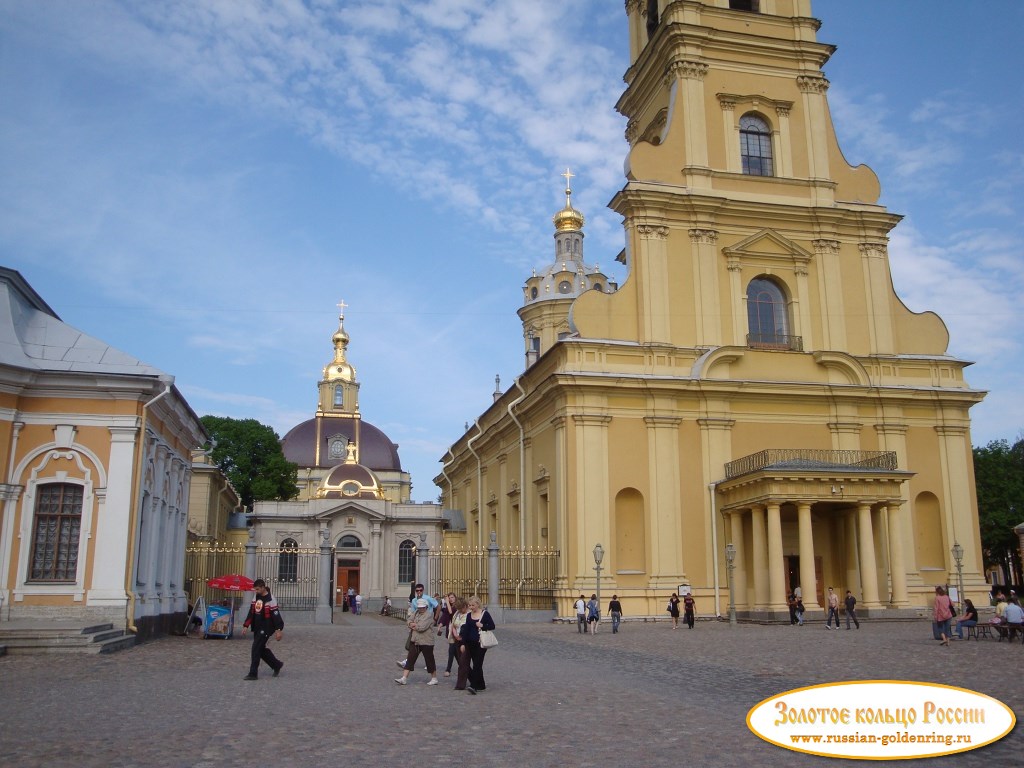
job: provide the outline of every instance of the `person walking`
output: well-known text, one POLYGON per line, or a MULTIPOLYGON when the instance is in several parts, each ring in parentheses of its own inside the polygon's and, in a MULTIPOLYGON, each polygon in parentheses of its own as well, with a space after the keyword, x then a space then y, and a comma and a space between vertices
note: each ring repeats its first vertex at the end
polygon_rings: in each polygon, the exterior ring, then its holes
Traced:
POLYGON ((274 677, 279 676, 283 664, 267 646, 271 633, 278 642, 282 637, 284 624, 278 605, 263 579, 258 579, 252 584, 255 595, 242 628, 243 636, 250 627, 253 632, 253 641, 251 651, 251 660, 249 672, 243 679, 249 681, 257 680, 260 661, 264 661, 272 668, 274 677))
POLYGON ((596 634, 597 628, 600 618, 600 612, 599 605, 596 594, 592 594, 591 600, 587 602, 587 621, 592 635, 596 634))
POLYGON ((933 608, 933 634, 944 646, 948 646, 951 634, 950 623, 953 616, 952 603, 945 590, 942 586, 935 586, 935 592, 936 596, 933 608))
POLYGON ((467 600, 459 596, 456 603, 457 607, 450 626, 451 635, 454 640, 455 658, 457 669, 457 679, 453 690, 465 690, 468 684, 470 660, 466 647, 461 634, 469 615, 467 600))
POLYGON ((831 631, 831 622, 834 616, 836 629, 840 627, 838 611, 839 605, 839 600, 832 587, 829 587, 827 600, 828 612, 826 623, 826 629, 831 631))
POLYGON ((844 602, 846 615, 846 630, 850 630, 851 618, 857 629, 859 630, 859 621, 856 614, 856 605, 857 601, 850 590, 847 590, 844 602))
POLYGON ((586 634, 586 607, 587 603, 583 594, 581 594, 578 600, 575 601, 574 606, 577 618, 578 633, 582 634, 586 634))
POLYGON ((802 598, 794 593, 795 605, 795 613, 797 620, 799 626, 804 626, 804 621, 805 607, 803 603, 802 598))
MULTIPOLYGON (((423 599, 427 601, 429 610, 429 614, 432 622, 434 613, 437 607, 437 601, 428 595, 424 595, 424 585, 420 583, 414 583, 412 589, 412 595, 407 615, 411 618, 417 609, 418 600, 423 599)), ((396 661, 396 663, 401 669, 406 669, 408 657, 396 661)))
POLYGON ((361 615, 362 609, 363 596, 357 591, 354 598, 355 608, 355 615, 361 615))
POLYGON ((609 615, 611 616, 612 626, 612 633, 614 634, 618 632, 623 613, 621 604, 616 595, 613 595, 613 597, 609 604, 609 615))
POLYGON ((451 613, 449 620, 446 626, 446 638, 448 642, 448 657, 444 677, 450 677, 453 664, 455 664, 457 674, 460 668, 461 654, 461 640, 459 636, 459 630, 466 620, 466 601, 462 598, 450 593, 449 598, 451 605, 450 609, 451 613))
POLYGON ((460 633, 461 638, 468 654, 470 663, 466 690, 473 695, 486 688, 483 672, 483 662, 487 650, 480 645, 480 632, 486 630, 493 630, 495 626, 494 622, 488 611, 483 608, 479 597, 475 595, 467 599, 468 615, 460 633))
POLYGON ((673 629, 678 629, 678 625, 680 614, 679 605, 680 601, 677 594, 673 593, 669 600, 667 609, 672 619, 673 629))
POLYGON ((692 593, 688 593, 683 597, 684 615, 684 619, 690 630, 694 629, 695 615, 695 600, 692 595, 692 593))
POLYGON ((434 640, 435 636, 433 614, 429 607, 428 598, 419 598, 416 602, 416 610, 407 623, 410 630, 410 646, 405 666, 401 677, 394 680, 401 685, 406 685, 410 672, 414 670, 416 661, 420 654, 424 656, 427 671, 431 677, 427 685, 434 686, 438 685, 434 655, 434 640))

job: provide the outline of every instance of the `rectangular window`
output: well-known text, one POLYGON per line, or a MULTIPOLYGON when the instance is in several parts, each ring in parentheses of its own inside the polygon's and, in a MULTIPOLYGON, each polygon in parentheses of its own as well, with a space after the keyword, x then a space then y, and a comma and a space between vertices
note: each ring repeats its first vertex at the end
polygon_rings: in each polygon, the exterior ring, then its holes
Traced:
POLYGON ((77 563, 82 515, 83 493, 82 485, 55 483, 37 486, 31 565, 29 571, 29 579, 35 581, 75 582, 77 576, 77 563))

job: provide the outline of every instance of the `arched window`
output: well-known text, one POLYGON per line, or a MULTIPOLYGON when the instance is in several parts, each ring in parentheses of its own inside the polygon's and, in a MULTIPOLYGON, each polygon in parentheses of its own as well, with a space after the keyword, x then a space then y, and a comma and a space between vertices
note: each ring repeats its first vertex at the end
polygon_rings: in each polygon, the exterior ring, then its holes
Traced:
POLYGON ((83 499, 83 488, 79 485, 63 483, 37 485, 32 545, 32 555, 29 579, 35 581, 76 581, 83 499))
POLYGON ((343 386, 336 386, 334 392, 334 407, 341 407, 343 404, 343 386))
POLYGON ((774 282, 766 278, 756 278, 749 283, 747 291, 747 301, 749 340, 750 345, 782 346, 788 348, 789 344, 789 332, 786 300, 780 287, 774 282))
POLYGON ((415 544, 410 540, 404 540, 399 546, 398 569, 398 583, 404 584, 415 580, 416 576, 415 559, 415 544))
POLYGON ((657 28, 659 23, 658 10, 658 0, 647 0, 647 13, 646 28, 648 39, 652 37, 657 28))
POLYGON ((530 293, 531 299, 536 299, 538 296, 538 290, 536 287, 532 287, 530 293))
POLYGON ((362 544, 359 538, 353 535, 344 535, 339 542, 339 547, 344 548, 361 548, 362 544))
POLYGON ((289 538, 282 541, 280 545, 278 568, 278 582, 289 582, 293 583, 297 581, 298 551, 298 543, 293 539, 289 538))
POLYGON ((764 119, 753 113, 744 115, 740 119, 740 146, 742 161, 742 172, 749 175, 770 176, 774 175, 772 155, 772 138, 770 126, 764 119))

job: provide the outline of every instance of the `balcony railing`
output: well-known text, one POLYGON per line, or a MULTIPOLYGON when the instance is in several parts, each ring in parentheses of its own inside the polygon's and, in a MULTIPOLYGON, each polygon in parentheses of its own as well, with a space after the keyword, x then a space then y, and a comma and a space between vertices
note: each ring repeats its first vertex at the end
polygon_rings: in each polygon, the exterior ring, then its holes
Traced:
POLYGON ((836 450, 793 449, 768 449, 725 464, 726 478, 729 479, 766 468, 805 471, 837 470, 846 472, 869 471, 874 470, 890 471, 898 469, 896 452, 836 450))
POLYGON ((792 351, 803 351, 802 337, 776 334, 765 334, 747 334, 747 345, 751 348, 758 349, 792 351))

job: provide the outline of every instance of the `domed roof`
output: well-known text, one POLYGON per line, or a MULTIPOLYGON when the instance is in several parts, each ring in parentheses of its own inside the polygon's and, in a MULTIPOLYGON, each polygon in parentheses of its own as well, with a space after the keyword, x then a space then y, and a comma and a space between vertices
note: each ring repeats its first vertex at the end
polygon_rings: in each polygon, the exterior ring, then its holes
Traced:
POLYGON ((346 462, 335 467, 324 480, 316 493, 316 498, 343 498, 382 499, 383 495, 378 479, 373 473, 363 465, 352 462, 346 462))
POLYGON ((561 231, 582 230, 585 220, 583 214, 571 205, 571 196, 572 192, 570 187, 569 182, 573 176, 568 168, 563 176, 566 178, 566 203, 564 208, 555 214, 552 220, 557 231, 561 231))
POLYGON ((334 360, 323 368, 323 380, 328 381, 335 381, 354 382, 356 378, 356 369, 346 360, 346 350, 350 340, 350 336, 343 327, 344 316, 342 313, 339 317, 339 326, 337 330, 332 336, 332 340, 335 350, 334 360))
POLYGON ((397 446, 378 428, 363 419, 321 417, 322 423, 320 433, 322 440, 319 465, 316 460, 317 418, 310 419, 301 423, 289 431, 282 440, 282 449, 286 459, 297 464, 301 468, 328 467, 337 463, 338 457, 329 455, 327 439, 336 435, 343 435, 349 443, 355 440, 355 424, 359 423, 359 463, 375 472, 388 471, 402 471, 397 446))

